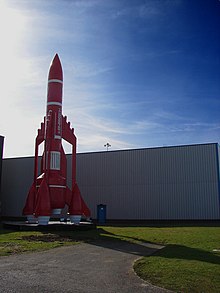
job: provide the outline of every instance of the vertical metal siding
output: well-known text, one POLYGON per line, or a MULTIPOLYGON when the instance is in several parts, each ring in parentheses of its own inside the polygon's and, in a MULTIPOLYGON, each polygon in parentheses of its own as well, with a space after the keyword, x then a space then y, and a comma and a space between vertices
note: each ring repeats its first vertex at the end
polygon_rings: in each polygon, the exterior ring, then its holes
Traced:
POLYGON ((33 182, 34 160, 33 156, 28 158, 20 158, 4 159, 2 169, 2 191, 1 195, 2 207, 2 211, 1 216, 13 216, 15 217, 22 216, 22 212, 28 192, 30 187, 33 182))
MULTIPOLYGON (((96 219, 97 204, 107 204, 107 219, 219 219, 219 179, 216 147, 217 143, 200 145, 169 147, 144 149, 117 151, 77 154, 77 180, 83 197, 92 211, 92 217, 96 219)), ((2 180, 2 216, 21 216, 23 206, 29 189, 32 183, 34 158, 3 159, 2 180)), ((69 175, 68 183, 71 187, 71 156, 67 155, 67 159, 69 175)))
POLYGON ((219 219, 218 187, 216 149, 216 144, 199 145, 170 147, 109 152, 81 154, 77 156, 77 174, 79 185, 84 196, 92 210, 94 218, 96 214, 96 205, 102 203, 107 205, 108 219, 219 219))
POLYGON ((0 136, 0 216, 1 214, 2 207, 1 192, 1 185, 2 169, 2 161, 3 153, 4 137, 2 136, 0 136))

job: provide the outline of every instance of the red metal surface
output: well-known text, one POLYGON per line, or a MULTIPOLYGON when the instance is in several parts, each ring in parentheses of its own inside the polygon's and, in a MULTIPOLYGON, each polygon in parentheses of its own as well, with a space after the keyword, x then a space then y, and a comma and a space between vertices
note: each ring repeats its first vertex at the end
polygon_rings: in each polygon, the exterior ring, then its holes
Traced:
POLYGON ((70 215, 80 215, 89 218, 90 216, 90 211, 82 197, 76 181, 76 137, 74 133, 74 129, 70 127, 70 122, 67 122, 67 117, 62 117, 62 94, 63 78, 62 67, 58 55, 56 54, 51 64, 48 77, 48 88, 46 114, 37 135, 35 145, 34 181, 28 194, 25 206, 23 210, 23 215, 32 215, 36 217, 41 216, 51 216, 54 209, 63 209, 67 203, 69 210, 70 215), (65 154, 62 145, 62 138, 72 145, 72 190, 69 189, 67 185, 67 163, 65 154), (40 174, 38 177, 38 151, 39 145, 44 142, 44 151, 41 161, 40 174))

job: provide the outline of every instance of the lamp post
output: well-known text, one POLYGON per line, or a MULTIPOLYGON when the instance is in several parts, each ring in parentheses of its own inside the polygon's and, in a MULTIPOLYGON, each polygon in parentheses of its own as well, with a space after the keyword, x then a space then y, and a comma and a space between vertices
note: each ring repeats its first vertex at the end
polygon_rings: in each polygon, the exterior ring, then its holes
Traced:
POLYGON ((108 148, 112 146, 107 142, 107 143, 103 146, 107 148, 107 152, 108 150, 108 148))

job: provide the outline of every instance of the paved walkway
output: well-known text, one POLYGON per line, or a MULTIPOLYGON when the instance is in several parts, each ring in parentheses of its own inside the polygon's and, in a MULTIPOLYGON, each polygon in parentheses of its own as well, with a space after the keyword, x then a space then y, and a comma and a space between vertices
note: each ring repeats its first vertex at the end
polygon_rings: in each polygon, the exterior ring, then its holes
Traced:
POLYGON ((66 292, 89 293, 144 293, 148 292, 155 293, 169 292, 163 289, 158 288, 146 283, 136 276, 132 268, 133 262, 141 256, 152 254, 157 247, 149 245, 132 244, 122 241, 97 241, 89 244, 85 243, 66 247, 62 247, 39 253, 28 253, 0 258, 0 292, 9 293, 59 293, 66 292))

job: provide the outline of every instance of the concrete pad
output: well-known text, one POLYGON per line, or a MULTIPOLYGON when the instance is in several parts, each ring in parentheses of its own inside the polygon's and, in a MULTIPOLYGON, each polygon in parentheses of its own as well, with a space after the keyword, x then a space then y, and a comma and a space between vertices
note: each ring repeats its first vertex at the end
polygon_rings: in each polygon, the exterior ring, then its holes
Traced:
POLYGON ((23 221, 6 221, 2 223, 4 228, 8 229, 24 231, 83 231, 92 229, 96 229, 96 224, 95 224, 91 222, 82 222, 81 221, 79 225, 72 224, 74 223, 67 222, 49 221, 48 225, 31 224, 27 222, 23 221))

